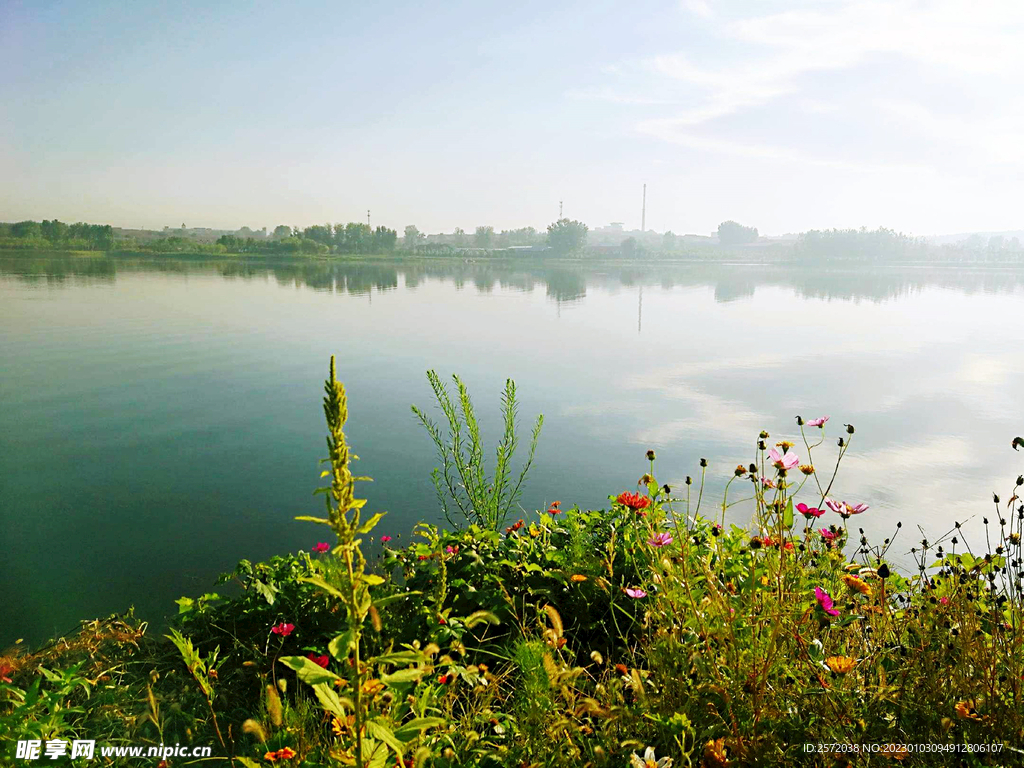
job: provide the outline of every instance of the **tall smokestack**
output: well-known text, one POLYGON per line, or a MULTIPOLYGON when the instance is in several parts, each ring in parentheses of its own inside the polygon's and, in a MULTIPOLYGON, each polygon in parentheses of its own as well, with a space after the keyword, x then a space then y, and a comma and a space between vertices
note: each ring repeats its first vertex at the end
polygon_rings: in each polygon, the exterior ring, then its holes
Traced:
POLYGON ((646 183, 643 186, 643 195, 642 218, 642 222, 641 231, 644 232, 645 230, 646 206, 646 183))

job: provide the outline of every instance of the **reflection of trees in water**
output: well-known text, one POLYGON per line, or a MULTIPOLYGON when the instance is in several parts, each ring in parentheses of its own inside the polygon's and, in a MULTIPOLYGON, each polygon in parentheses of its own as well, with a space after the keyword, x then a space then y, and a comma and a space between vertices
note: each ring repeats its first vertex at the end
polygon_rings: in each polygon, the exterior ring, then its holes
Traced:
POLYGON ((8 258, 0 257, 0 275, 10 275, 22 282, 30 284, 44 284, 55 287, 65 285, 114 284, 116 277, 116 265, 112 260, 102 257, 72 257, 54 258, 41 255, 37 256, 8 258))
POLYGON ((802 297, 886 301, 928 288, 944 288, 970 294, 1005 292, 1024 289, 1024 271, 1015 269, 956 267, 851 266, 832 267, 690 264, 669 264, 617 266, 538 261, 521 263, 462 260, 367 262, 301 260, 272 263, 262 260, 235 259, 218 261, 97 257, 88 258, 43 254, 0 257, 0 275, 9 275, 26 282, 56 285, 94 282, 113 283, 119 273, 156 272, 171 274, 218 274, 227 279, 264 279, 269 276, 281 284, 351 295, 397 289, 400 274, 404 285, 411 290, 431 280, 462 288, 469 283, 479 292, 492 292, 496 284, 505 290, 532 291, 542 283, 549 297, 560 303, 582 300, 589 290, 644 286, 677 287, 714 287, 716 301, 724 302, 750 297, 759 287, 789 288, 802 297))

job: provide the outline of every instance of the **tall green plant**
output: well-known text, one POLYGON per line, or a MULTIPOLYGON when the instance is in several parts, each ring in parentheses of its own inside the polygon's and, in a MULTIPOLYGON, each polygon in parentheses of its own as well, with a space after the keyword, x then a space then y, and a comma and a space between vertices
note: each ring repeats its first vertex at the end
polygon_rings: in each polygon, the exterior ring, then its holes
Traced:
POLYGON ((453 375, 457 396, 457 406, 443 381, 434 370, 429 370, 427 377, 448 426, 447 434, 420 409, 413 405, 411 409, 427 431, 436 446, 441 467, 433 469, 432 478, 442 510, 450 523, 457 525, 451 514, 457 510, 465 519, 494 531, 502 525, 521 495, 524 482, 533 461, 543 422, 543 415, 539 415, 533 429, 528 456, 517 477, 513 473, 512 460, 519 443, 517 428, 518 405, 515 384, 512 379, 507 379, 502 396, 503 435, 496 449, 496 460, 493 477, 485 470, 484 452, 479 425, 466 385, 457 375, 453 375))

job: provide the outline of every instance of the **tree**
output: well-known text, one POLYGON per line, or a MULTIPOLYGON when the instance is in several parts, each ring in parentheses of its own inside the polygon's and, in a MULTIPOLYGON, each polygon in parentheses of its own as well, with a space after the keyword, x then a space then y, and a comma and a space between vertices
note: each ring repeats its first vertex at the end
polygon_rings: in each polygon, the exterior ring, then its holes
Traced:
POLYGON ((407 225, 404 229, 404 248, 414 248, 424 237, 424 236, 415 225, 407 225))
POLYGON ((677 246, 677 236, 671 231, 666 231, 663 236, 662 241, 662 247, 664 252, 674 252, 677 246))
POLYGON ((580 251, 586 245, 588 227, 581 222, 563 218, 548 226, 548 244, 556 254, 568 254, 580 251))
POLYGON ((373 238, 374 248, 375 252, 389 252, 394 250, 397 242, 397 231, 379 225, 374 232, 373 238))
POLYGON ((290 237, 292 234, 292 228, 286 225, 278 225, 273 231, 273 238, 276 240, 281 240, 290 237))
POLYGON ((465 232, 461 227, 455 227, 452 238, 454 246, 461 247, 465 246, 466 241, 465 232))
POLYGON ((632 237, 627 237, 620 245, 620 251, 623 257, 631 258, 637 255, 638 245, 636 238, 632 237))
POLYGON ((756 241, 758 237, 758 230, 754 227, 747 227, 730 220, 721 223, 718 228, 718 238, 720 244, 729 246, 746 244, 751 243, 756 241))
POLYGON ((475 228, 474 243, 478 248, 487 248, 491 246, 494 234, 494 230, 492 226, 479 226, 475 228))

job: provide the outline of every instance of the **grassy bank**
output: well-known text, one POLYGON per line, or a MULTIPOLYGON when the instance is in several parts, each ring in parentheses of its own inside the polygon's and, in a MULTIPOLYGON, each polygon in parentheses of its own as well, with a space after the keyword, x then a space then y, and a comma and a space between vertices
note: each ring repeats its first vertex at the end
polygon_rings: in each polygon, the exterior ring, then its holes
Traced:
MULTIPOLYGON (((830 487, 857 435, 850 425, 832 433, 827 417, 800 423, 803 444, 777 443, 764 431, 738 453, 756 460, 730 468, 724 499, 705 495, 706 461, 679 488, 662 485, 654 451, 638 458, 636 488, 612 488, 605 510, 582 510, 558 499, 533 516, 519 515, 516 504, 533 452, 513 467, 519 447, 514 387, 505 390, 503 439, 487 462, 468 393, 431 378, 443 418, 439 425, 420 413, 438 448, 437 493, 450 527, 417 526, 408 542, 360 497, 344 432, 348 403, 332 365, 323 400, 328 433, 321 517, 302 518, 310 527, 310 550, 258 563, 243 562, 224 579, 233 595, 184 597, 167 636, 156 636, 131 615, 84 624, 80 632, 36 651, 10 650, 0 661, 0 761, 12 760, 18 740, 93 739, 100 745, 211 745, 214 761, 169 755, 167 764, 435 766, 609 766, 974 765, 1018 765, 1024 756, 1024 614, 1022 610, 1022 477, 1010 482, 1010 493, 993 499, 984 549, 972 548, 958 530, 920 541, 897 525, 883 542, 867 541, 856 522, 873 512, 855 500, 834 499, 830 487), (891 548, 912 552, 920 567, 913 573, 897 573, 886 560, 891 548), (815 452, 827 439, 840 443, 836 465, 815 467, 815 452), (752 511, 748 527, 725 525, 728 510, 739 505, 752 511), (875 753, 851 754, 844 745, 873 745, 875 753)), ((146 765, 146 760, 110 757, 107 764, 146 765)))

